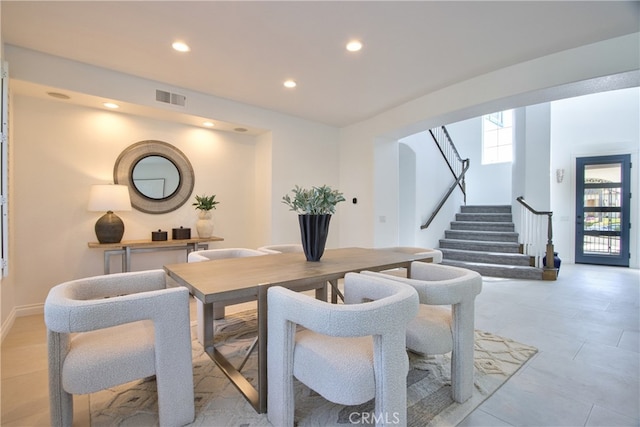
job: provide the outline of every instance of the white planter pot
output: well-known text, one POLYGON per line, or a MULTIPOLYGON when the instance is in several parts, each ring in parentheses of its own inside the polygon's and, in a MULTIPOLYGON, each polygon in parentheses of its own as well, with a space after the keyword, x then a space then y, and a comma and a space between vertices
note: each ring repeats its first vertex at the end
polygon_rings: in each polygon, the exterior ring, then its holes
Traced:
POLYGON ((198 215, 198 219, 196 223, 196 228, 199 238, 207 238, 212 236, 213 230, 212 213, 209 211, 200 211, 198 215))

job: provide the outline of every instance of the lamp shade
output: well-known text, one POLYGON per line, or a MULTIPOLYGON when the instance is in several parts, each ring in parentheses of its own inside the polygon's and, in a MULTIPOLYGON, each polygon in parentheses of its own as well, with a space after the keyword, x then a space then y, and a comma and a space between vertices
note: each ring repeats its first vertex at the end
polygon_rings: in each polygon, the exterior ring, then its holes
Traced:
POLYGON ((128 187, 125 185, 103 184, 105 185, 92 185, 90 192, 88 206, 88 210, 96 212, 119 211, 131 211, 131 205, 128 187))

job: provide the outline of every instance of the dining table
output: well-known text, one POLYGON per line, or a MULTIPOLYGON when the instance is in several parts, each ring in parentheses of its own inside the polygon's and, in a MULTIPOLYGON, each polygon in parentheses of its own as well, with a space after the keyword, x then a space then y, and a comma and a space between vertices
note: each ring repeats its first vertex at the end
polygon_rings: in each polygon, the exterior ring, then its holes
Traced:
POLYGON ((271 286, 280 286, 296 291, 315 290, 315 297, 326 301, 331 290, 331 302, 337 302, 339 294, 338 281, 350 272, 379 271, 401 268, 409 269, 414 261, 431 262, 431 255, 424 253, 416 254, 384 249, 352 247, 348 248, 326 249, 320 261, 307 261, 304 253, 282 253, 251 257, 218 259, 204 262, 164 265, 165 272, 180 285, 187 287, 193 296, 203 302, 203 347, 209 356, 253 407, 259 413, 265 413, 267 406, 267 318, 268 314, 267 291, 271 286), (256 387, 235 368, 223 354, 214 347, 214 328, 213 303, 236 300, 240 298, 257 300, 257 360, 258 370, 256 387))

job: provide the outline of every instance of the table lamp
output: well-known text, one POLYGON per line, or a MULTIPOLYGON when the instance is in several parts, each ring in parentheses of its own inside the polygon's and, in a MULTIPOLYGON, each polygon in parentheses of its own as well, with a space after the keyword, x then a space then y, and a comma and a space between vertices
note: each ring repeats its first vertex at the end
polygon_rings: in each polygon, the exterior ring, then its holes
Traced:
POLYGON ((95 231, 97 238, 100 243, 119 243, 124 233, 124 223, 118 216, 114 214, 114 211, 131 211, 131 205, 128 187, 125 185, 104 184, 106 185, 92 185, 89 197, 88 210, 94 212, 106 212, 103 216, 99 218, 95 225, 95 231))

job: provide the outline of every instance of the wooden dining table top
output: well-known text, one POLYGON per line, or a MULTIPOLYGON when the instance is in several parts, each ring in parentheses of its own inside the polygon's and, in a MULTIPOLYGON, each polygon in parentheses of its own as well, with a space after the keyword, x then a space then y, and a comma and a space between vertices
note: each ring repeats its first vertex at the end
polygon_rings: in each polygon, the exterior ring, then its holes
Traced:
POLYGON ((377 271, 406 266, 408 261, 423 259, 420 255, 398 252, 388 249, 353 248, 326 249, 321 260, 316 262, 307 261, 303 253, 283 253, 237 258, 218 259, 204 262, 172 264, 163 267, 168 275, 181 285, 188 287, 195 297, 206 303, 247 296, 257 296, 258 287, 263 286, 286 285, 290 282, 301 283, 305 281, 314 282, 336 280, 343 277, 348 272, 357 272, 367 270, 377 271))

